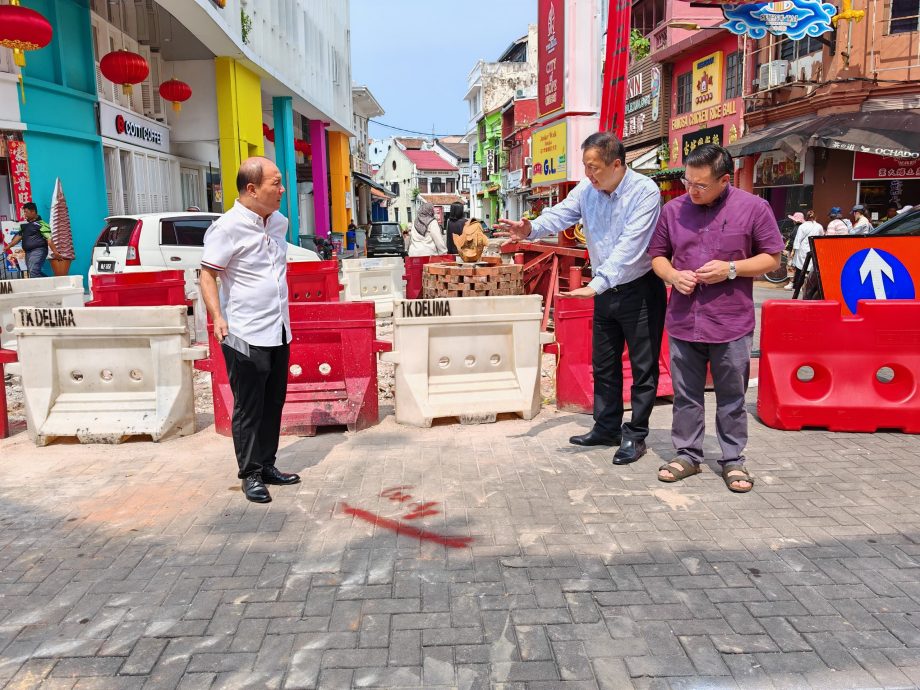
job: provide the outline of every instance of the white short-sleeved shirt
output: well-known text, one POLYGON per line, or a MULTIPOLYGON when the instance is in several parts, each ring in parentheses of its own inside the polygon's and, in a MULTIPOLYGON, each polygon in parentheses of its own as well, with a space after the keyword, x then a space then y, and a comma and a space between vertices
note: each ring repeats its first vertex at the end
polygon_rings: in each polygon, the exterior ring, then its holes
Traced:
POLYGON ((202 266, 221 272, 220 301, 223 314, 228 323, 229 332, 251 345, 265 347, 282 345, 282 325, 289 341, 291 337, 287 281, 287 252, 286 235, 289 221, 279 212, 274 212, 266 222, 257 214, 236 201, 233 207, 212 224, 205 234, 202 266))

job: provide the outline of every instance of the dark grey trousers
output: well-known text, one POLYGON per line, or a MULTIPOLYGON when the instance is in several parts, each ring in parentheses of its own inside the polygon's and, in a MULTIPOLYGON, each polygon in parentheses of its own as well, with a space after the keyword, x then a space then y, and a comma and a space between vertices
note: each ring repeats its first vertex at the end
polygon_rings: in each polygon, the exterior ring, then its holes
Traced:
POLYGON ((753 333, 726 343, 702 343, 685 341, 670 336, 671 374, 674 391, 672 430, 672 440, 678 455, 698 464, 704 460, 703 445, 705 433, 704 398, 707 363, 711 369, 716 396, 716 431, 722 454, 720 464, 744 461, 743 453, 748 437, 745 398, 750 372, 750 358, 753 333))

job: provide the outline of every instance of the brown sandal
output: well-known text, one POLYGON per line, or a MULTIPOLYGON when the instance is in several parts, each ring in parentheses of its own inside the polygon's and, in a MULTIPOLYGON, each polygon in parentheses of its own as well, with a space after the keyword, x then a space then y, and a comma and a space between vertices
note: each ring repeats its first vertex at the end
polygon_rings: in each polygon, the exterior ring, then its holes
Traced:
POLYGON ((722 469, 722 477, 729 490, 736 493, 747 493, 753 488, 754 480, 742 463, 734 462, 729 462, 724 465, 722 469), (747 482, 751 485, 747 487, 740 487, 732 486, 735 482, 747 482))
POLYGON ((660 482, 671 483, 676 482, 701 472, 701 466, 683 457, 678 457, 659 467, 659 471, 658 478, 660 482), (672 478, 668 478, 662 477, 660 473, 662 470, 666 470, 672 474, 672 478), (675 468, 674 465, 678 465, 680 469, 675 468))

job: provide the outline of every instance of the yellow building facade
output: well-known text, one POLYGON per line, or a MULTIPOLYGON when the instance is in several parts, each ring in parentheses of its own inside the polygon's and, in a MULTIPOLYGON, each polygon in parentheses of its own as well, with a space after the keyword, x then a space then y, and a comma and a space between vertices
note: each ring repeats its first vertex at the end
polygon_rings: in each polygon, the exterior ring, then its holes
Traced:
POLYGON ((217 57, 215 63, 221 178, 224 210, 231 208, 238 195, 236 187, 236 176, 242 161, 249 157, 264 155, 262 123, 261 83, 259 76, 232 58, 217 57))

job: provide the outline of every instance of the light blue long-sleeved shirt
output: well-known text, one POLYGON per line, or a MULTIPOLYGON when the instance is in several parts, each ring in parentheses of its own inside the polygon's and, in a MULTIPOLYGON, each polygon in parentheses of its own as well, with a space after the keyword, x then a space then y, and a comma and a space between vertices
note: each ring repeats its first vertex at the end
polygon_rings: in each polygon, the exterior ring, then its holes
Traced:
POLYGON ((542 212, 538 218, 532 221, 532 231, 528 239, 535 240, 561 231, 583 220, 587 245, 594 276, 588 285, 598 294, 617 286, 636 280, 651 270, 651 260, 646 251, 657 223, 661 205, 660 191, 652 180, 628 168, 625 176, 613 193, 608 193, 595 189, 589 180, 585 179, 576 186, 562 202, 542 212))

